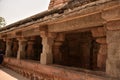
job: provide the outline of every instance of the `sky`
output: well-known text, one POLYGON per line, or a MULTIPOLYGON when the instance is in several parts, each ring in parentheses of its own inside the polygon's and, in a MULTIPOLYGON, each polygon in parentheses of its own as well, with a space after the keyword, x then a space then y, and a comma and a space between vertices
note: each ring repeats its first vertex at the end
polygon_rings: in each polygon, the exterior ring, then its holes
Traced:
POLYGON ((0 16, 5 18, 5 20, 7 24, 8 25, 18 21, 24 19, 28 17, 44 11, 48 9, 48 7, 50 0, 0 0, 0 16))

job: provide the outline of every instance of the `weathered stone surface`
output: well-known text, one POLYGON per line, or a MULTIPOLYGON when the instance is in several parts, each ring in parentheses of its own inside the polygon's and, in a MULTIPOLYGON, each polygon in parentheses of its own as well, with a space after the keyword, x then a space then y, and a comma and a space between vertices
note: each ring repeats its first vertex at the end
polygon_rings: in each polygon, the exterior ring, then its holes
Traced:
MULTIPOLYGON (((29 62, 31 61, 18 60, 10 58, 5 58, 4 63, 7 64, 6 66, 16 71, 18 71, 19 70, 21 74, 22 74, 26 75, 27 73, 30 79, 31 80, 32 80, 37 77, 41 80, 43 79, 44 80, 48 80, 46 79, 51 80, 118 80, 110 77, 107 77, 104 73, 104 76, 96 75, 97 73, 96 73, 89 71, 84 71, 83 69, 83 72, 75 71, 73 71, 73 70, 69 68, 68 70, 66 66, 65 70, 61 65, 61 67, 57 67, 50 65, 52 66, 37 64, 39 63, 29 62)), ((99 73, 101 72, 97 72, 99 73)))
POLYGON ((53 32, 59 32, 68 31, 77 30, 81 29, 90 28, 102 25, 104 23, 104 19, 101 18, 101 13, 97 12, 99 13, 92 13, 88 15, 78 16, 73 18, 58 22, 59 23, 50 24, 49 27, 48 31, 53 32))
POLYGON ((18 42, 17 41, 13 41, 13 45, 12 52, 13 55, 11 56, 16 57, 17 56, 18 46, 18 42))
POLYGON ((108 53, 106 67, 106 73, 114 77, 120 78, 120 44, 119 46, 120 38, 120 31, 107 31, 107 37, 108 49, 108 53))
POLYGON ((26 55, 27 59, 33 59, 34 57, 34 40, 31 40, 27 42, 27 48, 26 55))
POLYGON ((94 37, 105 37, 106 35, 106 31, 104 27, 97 27, 99 28, 95 28, 91 30, 93 38, 94 37))
POLYGON ((96 42, 102 44, 106 44, 106 38, 98 38, 97 37, 96 42))
POLYGON ((55 36, 55 34, 49 33, 43 31, 43 32, 40 33, 40 35, 42 38, 42 42, 43 48, 41 56, 41 61, 40 59, 41 64, 52 64, 53 63, 53 59, 52 50, 55 36))
POLYGON ((18 52, 17 59, 24 59, 26 54, 26 50, 25 49, 27 44, 27 40, 23 38, 22 39, 18 39, 19 49, 18 47, 18 52))
POLYGON ((107 30, 120 30, 120 19, 116 20, 112 20, 106 23, 108 24, 106 24, 107 30))
POLYGON ((120 42, 115 42, 113 43, 109 43, 108 46, 108 54, 107 58, 111 60, 118 59, 120 59, 120 47, 118 43, 120 42))
MULTIPOLYGON (((106 36, 107 40, 108 45, 109 43, 118 42, 120 41, 120 31, 116 31, 118 30, 114 31, 109 31, 105 32, 107 33, 107 38, 106 36)), ((114 47, 115 47, 115 46, 114 45, 114 47)))
POLYGON ((118 1, 118 3, 116 4, 116 6, 113 7, 110 7, 111 8, 105 9, 103 10, 103 12, 102 12, 102 18, 105 19, 106 21, 115 20, 115 19, 120 19, 120 1, 118 1), (118 4, 118 5, 117 5, 118 4))
POLYGON ((12 50, 11 52, 12 48, 12 40, 8 39, 10 40, 6 40, 6 56, 8 57, 12 55, 12 50))
MULTIPOLYGON (((120 73, 120 48, 119 44, 120 40, 120 32, 114 30, 119 30, 120 20, 119 22, 120 16, 119 17, 120 11, 120 7, 118 2, 120 1, 116 0, 99 0, 96 2, 92 2, 94 3, 86 4, 92 1, 97 1, 95 0, 69 0, 69 1, 68 6, 64 6, 64 5, 68 0, 51 0, 50 6, 51 5, 53 5, 49 8, 57 8, 54 10, 49 10, 37 15, 31 17, 13 24, 8 26, 4 29, 0 29, 1 33, 0 31, 1 38, 7 39, 19 37, 29 37, 36 36, 40 35, 42 38, 42 42, 43 48, 41 56, 41 61, 40 59, 41 64, 33 62, 29 62, 15 59, 8 58, 7 61, 5 58, 5 61, 6 65, 12 69, 17 71, 25 76, 30 78, 32 80, 38 79, 45 80, 109 80, 113 79, 111 77, 109 78, 104 75, 104 77, 99 75, 99 74, 89 71, 86 70, 82 72, 78 72, 82 70, 80 70, 74 69, 76 70, 70 70, 71 68, 68 69, 62 66, 58 67, 54 67, 52 66, 53 58, 53 48, 54 38, 56 38, 51 35, 49 35, 49 32, 63 33, 67 34, 68 33, 79 33, 79 30, 83 32, 87 30, 92 32, 92 39, 86 37, 89 37, 87 36, 82 34, 83 37, 72 35, 73 38, 67 38, 66 42, 69 41, 70 53, 72 56, 67 55, 63 55, 63 58, 67 56, 68 60, 63 59, 63 62, 67 62, 72 63, 72 65, 68 64, 68 66, 75 66, 73 65, 77 63, 77 65, 83 65, 83 69, 84 67, 91 68, 93 67, 86 67, 89 65, 97 65, 97 60, 96 56, 98 56, 98 67, 103 68, 101 69, 105 68, 105 64, 107 51, 106 51, 108 47, 108 51, 107 62, 106 72, 111 76, 115 77, 119 77, 120 73), (107 31, 107 46, 106 43, 106 39, 105 41, 106 33, 106 29, 109 30, 113 30, 111 31, 107 31), (98 49, 98 48, 100 44, 100 48, 98 52, 98 49), (46 66, 51 63, 51 66, 46 66), (41 65, 43 64, 48 64, 46 65, 41 65), (83 53, 82 55, 79 53, 83 53), (91 55, 92 57, 88 56, 91 55), (46 31, 45 33, 43 32, 46 31), (89 41, 84 41, 87 40, 89 41), (73 57, 75 58, 70 58, 73 57)), ((57 38, 55 44, 56 45, 54 49, 56 50, 55 52, 57 57, 54 58, 59 58, 58 52, 61 44, 64 39, 62 36, 61 38, 57 38)), ((18 59, 19 58, 24 57, 23 52, 24 54, 25 45, 22 45, 22 41, 19 41, 18 59)), ((36 53, 33 50, 33 42, 29 40, 28 45, 28 53, 32 54, 36 53)), ((6 49, 6 53, 10 55, 11 53, 11 43, 7 42, 6 49)), ((64 53, 69 53, 67 51, 64 53)), ((62 47, 65 48, 67 47, 62 47)))
POLYGON ((107 52, 107 45, 100 45, 100 47, 97 58, 97 66, 100 68, 98 69, 105 70, 106 64, 107 52))
POLYGON ((107 65, 106 69, 106 73, 113 77, 115 77, 119 80, 120 78, 120 62, 119 64, 120 60, 114 60, 116 59, 112 60, 109 60, 108 58, 107 62, 106 67, 107 65))
POLYGON ((62 54, 60 50, 61 47, 65 39, 65 35, 61 33, 62 34, 58 34, 54 42, 53 49, 53 61, 55 64, 60 63, 58 64, 63 64, 61 63, 62 61, 62 54))
POLYGON ((67 1, 70 1, 68 0, 51 0, 49 5, 49 9, 53 9, 54 8, 63 6, 67 1))

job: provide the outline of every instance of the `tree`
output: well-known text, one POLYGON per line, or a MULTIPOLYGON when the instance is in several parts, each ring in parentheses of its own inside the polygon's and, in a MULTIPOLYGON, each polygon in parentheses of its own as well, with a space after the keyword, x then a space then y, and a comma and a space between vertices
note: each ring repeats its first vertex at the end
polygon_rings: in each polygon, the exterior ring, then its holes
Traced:
POLYGON ((5 19, 2 17, 0 17, 0 27, 4 27, 6 24, 5 19))

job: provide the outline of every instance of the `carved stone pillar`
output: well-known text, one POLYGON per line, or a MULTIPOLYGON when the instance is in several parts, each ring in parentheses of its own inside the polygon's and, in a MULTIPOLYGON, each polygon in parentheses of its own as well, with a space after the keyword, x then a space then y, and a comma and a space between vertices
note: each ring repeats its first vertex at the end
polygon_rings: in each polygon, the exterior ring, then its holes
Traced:
POLYGON ((41 61, 40 59, 41 64, 52 64, 53 62, 52 48, 53 46, 55 34, 51 33, 49 33, 42 31, 40 34, 40 35, 42 38, 42 42, 43 48, 41 56, 41 61))
POLYGON ((107 37, 108 51, 107 59, 106 66, 106 73, 113 77, 119 78, 120 80, 120 20, 116 20, 108 22, 106 26, 107 28, 107 37))
POLYGON ((99 70, 103 70, 104 71, 106 67, 106 62, 107 50, 106 37, 106 31, 105 27, 97 27, 99 28, 95 28, 91 30, 92 34, 92 36, 97 40, 95 40, 99 45, 99 49, 97 53, 96 52, 97 56, 97 67, 99 70))
POLYGON ((58 34, 54 44, 53 55, 54 63, 56 63, 63 64, 61 63, 62 61, 62 54, 60 50, 65 38, 65 35, 63 34, 59 34, 59 36, 58 34))
POLYGON ((6 40, 6 56, 9 57, 12 55, 12 49, 11 51, 12 44, 12 40, 8 39, 10 40, 6 40))
POLYGON ((34 42, 35 38, 33 37, 32 37, 28 40, 27 47, 27 58, 30 59, 34 59, 34 48, 33 45, 34 47, 34 42))
POLYGON ((26 50, 25 49, 27 44, 27 40, 25 39, 18 39, 19 46, 18 50, 17 59, 24 59, 26 54, 26 50))
MULTIPOLYGON (((105 72, 106 64, 107 52, 107 44, 105 43, 98 43, 100 44, 99 48, 100 47, 98 52, 97 59, 97 66, 100 70, 104 70, 105 72)), ((103 38, 104 40, 106 39, 104 38, 103 38)), ((105 42, 106 42, 106 41, 105 40, 105 42)))
POLYGON ((12 53, 13 55, 11 56, 16 57, 17 55, 18 47, 18 43, 19 42, 15 41, 13 43, 12 53))
POLYGON ((120 79, 120 11, 119 0, 118 1, 117 3, 119 3, 114 6, 116 7, 112 7, 103 11, 102 14, 102 18, 106 20, 106 24, 105 25, 107 30, 106 33, 107 39, 106 37, 107 43, 107 53, 106 68, 106 73, 111 76, 120 79))

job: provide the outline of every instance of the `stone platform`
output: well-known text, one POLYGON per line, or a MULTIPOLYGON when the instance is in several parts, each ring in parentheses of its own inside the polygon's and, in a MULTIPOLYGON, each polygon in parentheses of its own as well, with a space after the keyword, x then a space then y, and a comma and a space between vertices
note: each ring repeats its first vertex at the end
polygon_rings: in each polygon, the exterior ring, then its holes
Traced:
POLYGON ((19 74, 13 71, 2 66, 0 66, 0 80, 29 80, 19 74))

